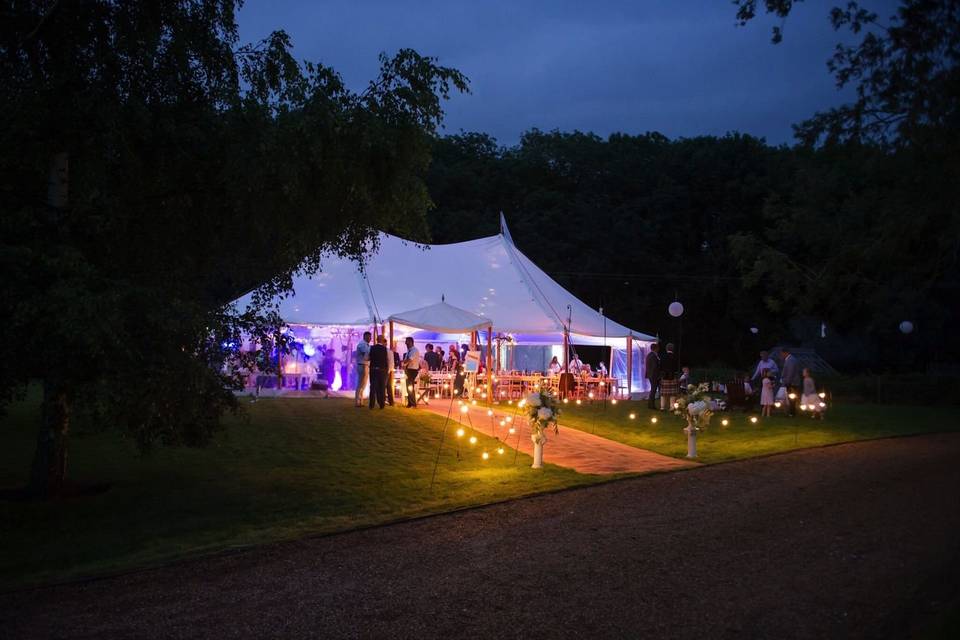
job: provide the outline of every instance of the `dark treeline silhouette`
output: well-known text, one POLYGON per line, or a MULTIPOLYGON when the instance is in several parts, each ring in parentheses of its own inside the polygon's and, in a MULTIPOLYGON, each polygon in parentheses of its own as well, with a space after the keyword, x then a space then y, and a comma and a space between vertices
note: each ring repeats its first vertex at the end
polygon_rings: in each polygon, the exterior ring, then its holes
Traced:
POLYGON ((622 323, 682 343, 685 361, 745 366, 760 348, 785 343, 813 347, 844 371, 921 369, 932 363, 957 362, 960 344, 949 328, 957 316, 958 194, 948 150, 941 154, 850 143, 820 147, 770 147, 761 139, 739 134, 671 140, 659 134, 597 136, 590 134, 531 130, 513 147, 502 147, 483 133, 466 133, 437 139, 428 184, 435 206, 428 216, 434 242, 452 242, 498 232, 498 213, 503 210, 517 245, 572 292, 622 323), (668 315, 666 306, 676 298, 685 305, 682 324, 668 315), (916 331, 906 336, 897 328, 904 319, 913 322, 916 331))

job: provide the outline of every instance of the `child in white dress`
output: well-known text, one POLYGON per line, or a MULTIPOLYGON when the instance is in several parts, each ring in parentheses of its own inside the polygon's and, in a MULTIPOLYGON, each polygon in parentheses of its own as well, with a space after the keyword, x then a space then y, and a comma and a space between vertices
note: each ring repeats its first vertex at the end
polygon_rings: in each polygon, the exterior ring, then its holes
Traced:
POLYGON ((763 370, 761 385, 761 397, 760 402, 762 410, 762 416, 769 417, 772 415, 772 410, 775 401, 774 396, 774 386, 769 369, 763 370))
POLYGON ((810 413, 811 418, 818 419, 822 419, 821 403, 822 401, 817 392, 815 380, 812 378, 810 370, 805 367, 802 371, 803 378, 802 393, 800 403, 801 409, 806 408, 810 413))

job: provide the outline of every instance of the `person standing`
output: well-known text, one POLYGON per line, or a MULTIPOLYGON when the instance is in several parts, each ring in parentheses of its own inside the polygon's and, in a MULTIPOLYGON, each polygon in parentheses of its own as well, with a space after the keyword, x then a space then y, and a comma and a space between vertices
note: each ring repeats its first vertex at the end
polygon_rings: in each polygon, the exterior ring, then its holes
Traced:
POLYGON ((662 380, 660 390, 661 397, 660 406, 661 410, 665 411, 670 409, 676 397, 679 393, 679 383, 677 379, 677 374, 678 360, 672 343, 668 343, 665 348, 666 353, 662 356, 661 365, 661 376, 662 380))
POLYGON ((770 379, 776 379, 778 372, 778 368, 775 360, 771 357, 767 351, 760 351, 760 358, 751 377, 751 380, 759 382, 763 377, 764 371, 769 371, 770 379))
MULTIPOLYGON (((395 348, 395 343, 391 343, 388 348, 387 361, 388 361, 386 381, 386 396, 387 404, 393 407, 395 402, 394 395, 394 373, 399 363, 395 348)), ((382 339, 386 342, 386 338, 382 339)))
POLYGON ((379 336, 376 343, 369 348, 369 377, 370 383, 369 408, 373 410, 375 402, 381 410, 385 408, 385 400, 386 378, 388 370, 388 360, 393 358, 388 358, 389 354, 385 345, 386 341, 385 337, 379 336))
POLYGON ((579 358, 576 352, 574 352, 573 357, 568 363, 568 371, 573 374, 578 376, 581 374, 583 367, 583 362, 579 358))
POLYGON ((659 350, 659 343, 652 343, 650 349, 650 351, 647 355, 645 361, 645 375, 650 385, 650 389, 648 397, 648 408, 651 410, 656 410, 656 397, 660 382, 661 374, 659 350))
POLYGON ((406 378, 405 382, 407 391, 408 407, 413 408, 417 407, 416 393, 421 357, 418 351, 414 345, 414 341, 412 337, 407 337, 405 341, 407 350, 402 362, 404 369, 406 378))
POLYGON ((423 358, 427 365, 429 371, 439 371, 440 367, 440 360, 439 355, 434 350, 433 344, 427 344, 425 348, 425 353, 423 358))
POLYGON ((364 332, 362 340, 358 344, 355 351, 356 365, 356 375, 355 406, 359 408, 362 406, 362 394, 368 382, 369 371, 368 370, 369 360, 370 342, 372 335, 370 331, 364 332))
POLYGON ((762 409, 762 416, 769 417, 772 415, 772 411, 775 401, 773 377, 769 369, 765 369, 762 375, 761 382, 760 402, 762 409))
POLYGON ((801 376, 799 363, 796 357, 791 353, 787 347, 782 347, 781 352, 783 360, 783 368, 781 378, 781 384, 787 388, 787 412, 788 416, 795 416, 796 414, 799 401, 801 381, 801 376))

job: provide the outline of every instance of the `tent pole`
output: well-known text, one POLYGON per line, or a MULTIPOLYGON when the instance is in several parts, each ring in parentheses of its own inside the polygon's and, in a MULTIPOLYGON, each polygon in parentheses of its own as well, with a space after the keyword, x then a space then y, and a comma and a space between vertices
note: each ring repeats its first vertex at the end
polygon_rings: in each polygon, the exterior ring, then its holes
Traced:
POLYGON ((492 383, 493 373, 492 369, 493 359, 492 351, 493 335, 492 323, 488 328, 487 334, 488 340, 487 348, 486 367, 487 396, 492 402, 493 398, 493 392, 492 383))
POLYGON ((390 319, 389 324, 389 347, 391 351, 394 349, 394 321, 390 319))
POLYGON ((632 399, 632 390, 633 358, 633 340, 632 335, 628 335, 626 339, 627 353, 627 399, 632 399))

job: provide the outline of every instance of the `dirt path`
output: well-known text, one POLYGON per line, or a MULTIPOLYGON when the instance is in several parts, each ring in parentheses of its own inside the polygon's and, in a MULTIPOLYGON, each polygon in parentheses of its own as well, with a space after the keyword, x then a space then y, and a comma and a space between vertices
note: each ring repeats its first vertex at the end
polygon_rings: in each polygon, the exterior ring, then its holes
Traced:
POLYGON ((832 638, 908 636, 922 614, 956 595, 960 573, 959 434, 864 442, 638 478, 375 529, 279 545, 109 579, 0 596, 0 636, 7 638, 473 637, 832 638))
MULTIPOLYGON (((626 472, 643 472, 671 470, 695 466, 694 462, 677 459, 627 445, 574 429, 566 428, 561 424, 559 434, 550 433, 544 449, 544 461, 573 469, 581 473, 596 474, 610 474, 626 472)), ((458 413, 459 406, 455 404, 451 407, 451 401, 434 399, 427 405, 421 405, 420 410, 428 410, 443 416, 451 415, 451 419, 455 422, 459 419, 481 432, 499 438, 509 446, 531 455, 533 446, 529 424, 523 412, 511 407, 495 407, 491 409, 493 416, 488 416, 488 408, 470 406, 467 420, 458 413), (500 421, 507 417, 513 418, 510 424, 517 430, 515 434, 508 434, 508 426, 499 426, 500 421)))

